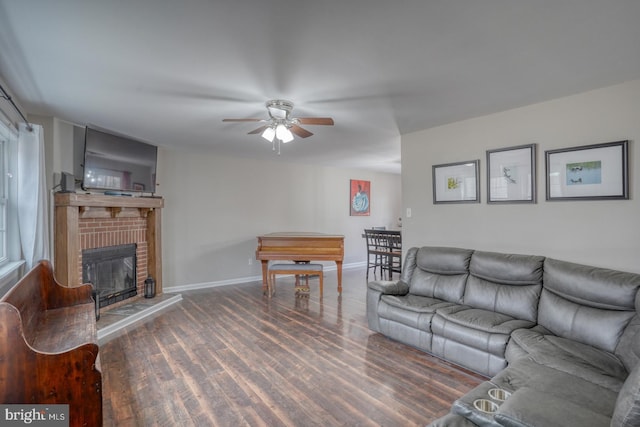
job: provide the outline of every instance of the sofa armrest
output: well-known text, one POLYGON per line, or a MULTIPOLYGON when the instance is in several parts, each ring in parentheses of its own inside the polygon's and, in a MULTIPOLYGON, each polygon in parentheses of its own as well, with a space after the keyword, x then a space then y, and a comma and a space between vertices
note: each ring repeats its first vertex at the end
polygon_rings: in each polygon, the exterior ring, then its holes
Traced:
POLYGON ((498 409, 494 416, 495 421, 506 427, 528 427, 535 426, 558 427, 578 426, 585 427, 607 426, 612 422, 610 418, 600 413, 595 412, 588 408, 557 397, 550 393, 537 391, 526 386, 515 391, 498 409))
POLYGON ((391 281, 380 280, 368 282, 367 287, 368 285, 366 300, 367 321, 370 329, 377 332, 381 332, 378 309, 381 298, 384 295, 397 295, 401 296, 407 294, 409 290, 409 286, 403 280, 391 281))
POLYGON ((409 285, 404 282, 405 281, 400 280, 394 281, 379 280, 373 281, 367 283, 368 288, 386 295, 406 295, 409 291, 409 285))

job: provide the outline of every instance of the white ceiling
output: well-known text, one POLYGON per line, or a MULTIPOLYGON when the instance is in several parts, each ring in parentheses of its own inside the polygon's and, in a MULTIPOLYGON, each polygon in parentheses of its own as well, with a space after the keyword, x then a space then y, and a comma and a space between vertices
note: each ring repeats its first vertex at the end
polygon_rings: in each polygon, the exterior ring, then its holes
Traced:
POLYGON ((178 0, 0 0, 0 75, 28 113, 51 115, 80 125, 91 124, 163 146, 182 148, 210 147, 222 155, 230 155, 399 172, 401 134, 640 78, 640 0, 178 0), (223 118, 267 117, 263 102, 276 97, 294 101, 294 116, 332 116, 336 126, 304 126, 316 135, 285 145, 279 158, 259 135, 248 135, 256 123, 222 123, 223 118))

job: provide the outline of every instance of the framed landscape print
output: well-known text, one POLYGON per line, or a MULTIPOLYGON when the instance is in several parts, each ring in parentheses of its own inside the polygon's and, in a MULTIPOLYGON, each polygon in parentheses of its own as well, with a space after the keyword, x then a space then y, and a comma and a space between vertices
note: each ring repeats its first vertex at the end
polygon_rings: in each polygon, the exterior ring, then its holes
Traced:
POLYGON ((350 216, 370 216, 370 181, 360 180, 350 180, 350 216))
POLYGON ((435 165, 432 166, 433 195, 433 204, 446 203, 479 203, 480 199, 479 194, 479 160, 474 160, 447 164, 435 165))
POLYGON ((536 203, 536 198, 535 184, 536 180, 536 148, 535 144, 518 146, 487 151, 487 203, 536 203))
POLYGON ((613 142, 546 151, 546 199, 551 201, 558 200, 628 199, 628 141, 613 142))

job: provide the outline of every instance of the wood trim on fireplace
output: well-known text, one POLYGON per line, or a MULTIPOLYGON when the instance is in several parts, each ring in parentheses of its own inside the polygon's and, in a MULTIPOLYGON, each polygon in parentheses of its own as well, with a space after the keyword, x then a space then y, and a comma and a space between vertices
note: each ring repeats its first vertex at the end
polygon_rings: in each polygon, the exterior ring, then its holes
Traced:
POLYGON ((158 295, 162 293, 161 221, 161 210, 164 205, 164 199, 160 197, 141 197, 109 196, 97 194, 55 193, 55 252, 54 256, 55 266, 55 276, 58 281, 66 286, 75 286, 81 283, 79 264, 79 259, 81 251, 79 226, 81 218, 144 218, 146 222, 146 236, 148 248, 147 263, 147 272, 152 275, 156 282, 156 291, 158 295))

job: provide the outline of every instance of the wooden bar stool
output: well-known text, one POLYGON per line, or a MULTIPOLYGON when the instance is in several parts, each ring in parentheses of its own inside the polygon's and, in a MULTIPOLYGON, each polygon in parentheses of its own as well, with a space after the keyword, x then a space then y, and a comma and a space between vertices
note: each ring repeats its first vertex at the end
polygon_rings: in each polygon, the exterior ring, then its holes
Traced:
POLYGON ((273 264, 268 267, 268 295, 271 297, 275 292, 276 276, 277 274, 284 275, 293 275, 298 276, 305 275, 307 289, 309 286, 308 275, 319 275, 319 291, 321 298, 323 294, 323 265, 310 263, 292 264, 288 263, 286 264, 273 264))

